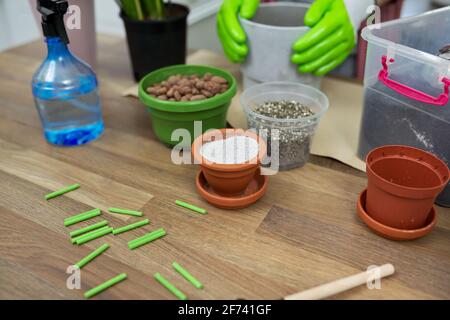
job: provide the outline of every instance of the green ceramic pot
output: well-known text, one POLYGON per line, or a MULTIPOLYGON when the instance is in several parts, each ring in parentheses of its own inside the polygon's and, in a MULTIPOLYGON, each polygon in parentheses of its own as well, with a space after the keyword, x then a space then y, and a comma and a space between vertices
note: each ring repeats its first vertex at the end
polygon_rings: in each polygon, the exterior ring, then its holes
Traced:
POLYGON ((147 107, 150 113, 152 120, 153 129, 158 139, 167 144, 172 146, 177 145, 190 146, 195 138, 210 129, 220 129, 226 127, 226 118, 228 109, 232 99, 236 93, 237 87, 235 78, 229 73, 225 71, 214 67, 193 65, 176 65, 157 70, 149 74, 142 79, 139 85, 139 98, 147 107), (157 99, 151 96, 146 92, 146 88, 156 83, 162 82, 172 75, 180 74, 185 75, 189 75, 194 74, 203 75, 208 72, 214 75, 220 76, 226 79, 229 84, 229 89, 225 92, 208 99, 197 101, 183 102, 165 101, 157 99), (189 133, 191 139, 181 138, 175 134, 172 138, 172 133, 177 129, 186 129, 189 133), (202 129, 194 133, 194 121, 202 121, 202 129))

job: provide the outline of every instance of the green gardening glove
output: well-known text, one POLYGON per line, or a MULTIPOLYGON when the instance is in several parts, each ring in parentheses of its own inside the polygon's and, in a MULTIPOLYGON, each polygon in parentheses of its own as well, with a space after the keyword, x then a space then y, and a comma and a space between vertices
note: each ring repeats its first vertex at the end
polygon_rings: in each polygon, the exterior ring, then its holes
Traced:
POLYGON ((343 0, 316 0, 311 6, 305 16, 304 23, 312 29, 306 34, 296 41, 293 46, 294 53, 291 58, 292 62, 299 65, 298 70, 302 73, 313 73, 314 75, 321 76, 326 74, 345 61, 353 49, 356 43, 355 35, 353 27, 343 0))
POLYGON ((254 15, 259 5, 260 0, 224 0, 222 5, 217 15, 217 27, 218 35, 226 55, 232 62, 243 62, 248 54, 248 48, 246 42, 246 35, 239 22, 238 15, 246 19, 251 19, 254 15))

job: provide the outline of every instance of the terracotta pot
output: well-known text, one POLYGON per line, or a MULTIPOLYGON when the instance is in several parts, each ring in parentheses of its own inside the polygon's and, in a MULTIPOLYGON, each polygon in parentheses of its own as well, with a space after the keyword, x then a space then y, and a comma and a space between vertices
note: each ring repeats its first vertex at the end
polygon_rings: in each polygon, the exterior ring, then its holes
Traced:
POLYGON ((252 180, 242 194, 235 196, 222 196, 215 193, 212 189, 211 191, 208 184, 206 181, 202 171, 197 174, 196 183, 196 187, 199 194, 210 203, 215 206, 222 209, 233 210, 242 209, 250 206, 263 197, 267 190, 268 186, 268 175, 261 175, 260 169, 257 169, 252 180))
POLYGON ((449 169, 445 163, 432 154, 416 148, 404 146, 392 145, 374 149, 367 155, 366 163, 368 182, 366 208, 369 215, 378 222, 390 227, 407 230, 417 229, 425 226, 427 218, 436 198, 449 181, 449 169))
POLYGON ((243 193, 249 184, 260 165, 261 161, 266 154, 266 145, 262 138, 253 132, 240 129, 221 129, 219 130, 211 130, 196 138, 192 145, 192 152, 195 162, 200 164, 204 176, 210 187, 217 193, 221 195, 237 195, 243 193), (203 157, 200 152, 203 144, 210 142, 232 137, 234 136, 246 136, 254 139, 258 141, 259 149, 258 155, 254 158, 244 163, 236 164, 224 164, 211 162, 203 157))

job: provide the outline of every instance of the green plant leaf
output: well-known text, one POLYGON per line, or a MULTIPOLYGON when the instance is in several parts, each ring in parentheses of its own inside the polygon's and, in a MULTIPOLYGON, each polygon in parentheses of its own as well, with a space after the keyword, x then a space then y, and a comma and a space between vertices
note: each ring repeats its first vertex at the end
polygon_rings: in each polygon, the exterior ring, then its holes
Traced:
POLYGON ((134 0, 137 13, 138 19, 140 20, 144 20, 144 17, 142 8, 140 0, 134 0))
POLYGON ((141 0, 144 10, 146 16, 150 18, 154 18, 159 19, 164 17, 164 1, 162 0, 141 0))
POLYGON ((156 19, 160 19, 164 17, 164 0, 121 0, 122 9, 128 18, 136 20, 141 20, 151 18, 156 19))
POLYGON ((163 10, 163 6, 164 4, 162 0, 155 0, 156 10, 156 17, 159 18, 163 18, 164 13, 163 10))
POLYGON ((138 18, 137 10, 135 4, 134 0, 121 0, 122 5, 122 9, 126 16, 130 19, 137 20, 138 18))
POLYGON ((151 17, 153 12, 155 12, 155 1, 153 0, 142 0, 142 5, 144 13, 147 18, 151 17))

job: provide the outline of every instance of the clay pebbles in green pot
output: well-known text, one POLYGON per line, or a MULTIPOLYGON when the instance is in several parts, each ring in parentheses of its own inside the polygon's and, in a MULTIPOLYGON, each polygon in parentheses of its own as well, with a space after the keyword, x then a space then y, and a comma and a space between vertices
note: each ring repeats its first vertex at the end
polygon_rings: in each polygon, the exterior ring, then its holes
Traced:
POLYGON ((210 129, 218 129, 225 128, 227 112, 232 99, 237 92, 236 80, 230 73, 214 67, 193 65, 178 65, 159 69, 149 74, 142 79, 139 86, 139 98, 147 107, 151 115, 153 128, 156 135, 163 143, 173 146, 177 145, 185 147, 190 146, 195 138, 210 129))

